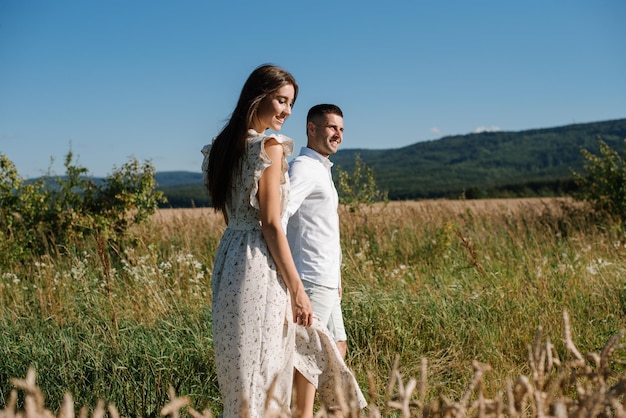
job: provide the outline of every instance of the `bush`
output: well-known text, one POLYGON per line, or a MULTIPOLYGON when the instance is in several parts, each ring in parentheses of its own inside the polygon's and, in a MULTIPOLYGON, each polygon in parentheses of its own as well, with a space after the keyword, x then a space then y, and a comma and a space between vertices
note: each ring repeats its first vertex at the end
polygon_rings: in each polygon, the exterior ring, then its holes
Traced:
POLYGON ((622 222, 626 220, 626 160, 619 155, 620 154, 599 138, 598 140, 600 155, 595 155, 583 148, 581 152, 585 160, 584 165, 585 174, 574 173, 575 182, 580 186, 580 192, 577 196, 578 199, 589 201, 595 210, 616 218, 622 222))
POLYGON ((350 173, 337 166, 339 202, 350 207, 352 211, 357 210, 360 205, 369 205, 375 202, 388 200, 386 192, 381 192, 377 187, 373 169, 362 160, 359 154, 356 154, 355 159, 354 171, 350 173))
POLYGON ((19 175, 15 166, 4 154, 0 154, 0 265, 23 260, 30 256, 61 251, 73 242, 92 236, 105 241, 115 241, 124 237, 131 225, 145 221, 156 210, 159 203, 165 201, 162 193, 155 190, 154 167, 149 163, 141 164, 134 158, 118 169, 114 169, 111 175, 99 182, 88 176, 88 169, 72 164, 73 156, 71 150, 65 157, 66 176, 54 176, 48 175, 33 181, 25 181, 19 175))

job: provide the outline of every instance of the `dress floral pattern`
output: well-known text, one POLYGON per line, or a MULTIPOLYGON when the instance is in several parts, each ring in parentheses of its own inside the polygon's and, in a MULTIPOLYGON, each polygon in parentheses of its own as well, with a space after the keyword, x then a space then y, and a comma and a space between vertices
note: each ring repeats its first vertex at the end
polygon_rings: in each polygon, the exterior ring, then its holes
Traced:
MULTIPOLYGON (((295 333, 288 290, 278 272, 262 234, 259 221, 258 182, 264 170, 273 163, 263 148, 268 138, 275 138, 283 147, 285 156, 292 154, 293 140, 281 135, 266 136, 249 131, 247 154, 242 163, 241 176, 235 179, 231 201, 227 208, 229 222, 218 247, 212 273, 213 313, 213 336, 217 376, 224 406, 223 417, 238 417, 245 398, 251 417, 261 417, 265 409, 266 394, 275 379, 272 407, 289 406, 292 386, 295 333)), ((283 177, 281 181, 281 210, 284 210, 289 195, 288 164, 283 156, 283 177)), ((209 145, 202 150, 205 155, 202 169, 205 174, 208 167, 209 145)))
MULTIPOLYGON (((289 197, 288 165, 285 157, 292 154, 294 141, 280 133, 267 136, 250 130, 248 134, 247 154, 242 163, 241 175, 235 179, 230 202, 227 206, 228 224, 216 252, 212 276, 212 328, 217 376, 224 407, 222 416, 226 418, 239 417, 245 401, 251 417, 262 417, 266 409, 266 394, 274 382, 270 408, 290 408, 294 366, 318 389, 320 403, 331 409, 340 406, 335 392, 339 387, 345 395, 346 401, 356 400, 360 409, 367 405, 353 375, 343 361, 329 331, 315 318, 311 327, 306 328, 293 323, 289 293, 278 271, 261 231, 258 196, 258 183, 262 174, 272 163, 264 148, 266 141, 273 137, 283 146, 282 173, 280 189, 281 216, 286 208, 289 197)), ((206 184, 210 144, 201 149, 205 157, 202 166, 206 184)))
POLYGON ((295 368, 310 382, 315 386, 318 392, 318 399, 320 403, 330 410, 336 410, 342 406, 337 391, 341 391, 342 400, 353 410, 366 408, 367 403, 351 370, 347 367, 340 354, 332 335, 325 325, 315 316, 312 325, 308 327, 296 326, 296 353, 294 361, 295 368))

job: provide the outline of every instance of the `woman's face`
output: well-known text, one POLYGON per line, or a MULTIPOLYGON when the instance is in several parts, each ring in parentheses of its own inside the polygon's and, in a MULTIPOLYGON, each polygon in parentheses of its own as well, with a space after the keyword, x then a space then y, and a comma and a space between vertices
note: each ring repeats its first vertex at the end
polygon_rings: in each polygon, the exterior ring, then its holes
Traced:
POLYGON ((260 102, 255 115, 253 119, 251 128, 260 133, 268 129, 279 131, 285 121, 290 115, 294 100, 295 90, 293 85, 289 84, 283 86, 274 92, 268 95, 260 102))

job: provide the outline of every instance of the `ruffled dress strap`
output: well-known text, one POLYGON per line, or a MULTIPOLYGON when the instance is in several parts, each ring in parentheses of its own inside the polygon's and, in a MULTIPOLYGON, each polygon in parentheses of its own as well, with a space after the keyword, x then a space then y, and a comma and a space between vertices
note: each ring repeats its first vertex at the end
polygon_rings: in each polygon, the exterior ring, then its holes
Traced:
POLYGON ((211 144, 206 145, 202 148, 201 152, 203 155, 203 161, 201 166, 201 170, 203 174, 203 180, 204 184, 208 189, 209 183, 208 177, 209 161, 209 156, 211 148, 213 144, 213 141, 215 141, 214 137, 213 140, 211 144))
MULTIPOLYGON (((293 153, 294 145, 294 140, 281 134, 269 134, 271 135, 260 134, 252 130, 248 130, 248 139, 249 143, 256 152, 256 146, 260 147, 254 165, 254 184, 250 193, 250 205, 256 209, 259 209, 258 193, 259 181, 265 169, 271 166, 273 162, 266 152, 265 147, 266 142, 271 139, 275 139, 283 148, 283 155, 281 163, 282 174, 281 179, 281 185, 285 185, 288 181, 288 177, 287 173, 289 168, 286 157, 293 153)), ((282 196, 282 200, 285 205, 286 203, 288 196, 282 196)), ((281 204, 281 209, 283 209, 283 204, 281 204)), ((250 158, 256 158, 252 156, 250 158)))

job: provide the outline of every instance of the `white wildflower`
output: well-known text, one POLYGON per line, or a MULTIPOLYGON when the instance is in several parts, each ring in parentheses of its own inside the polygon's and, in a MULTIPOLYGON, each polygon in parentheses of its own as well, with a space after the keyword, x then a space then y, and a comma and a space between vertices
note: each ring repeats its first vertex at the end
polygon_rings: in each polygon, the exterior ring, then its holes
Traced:
POLYGON ((613 263, 610 262, 601 258, 597 258, 599 259, 592 260, 591 263, 587 266, 587 270, 591 275, 595 275, 598 274, 599 270, 603 268, 613 264, 613 263))
POLYGON ((5 279, 11 280, 12 282, 16 284, 19 283, 19 280, 16 274, 12 273, 4 272, 6 273, 2 273, 2 278, 5 279))

